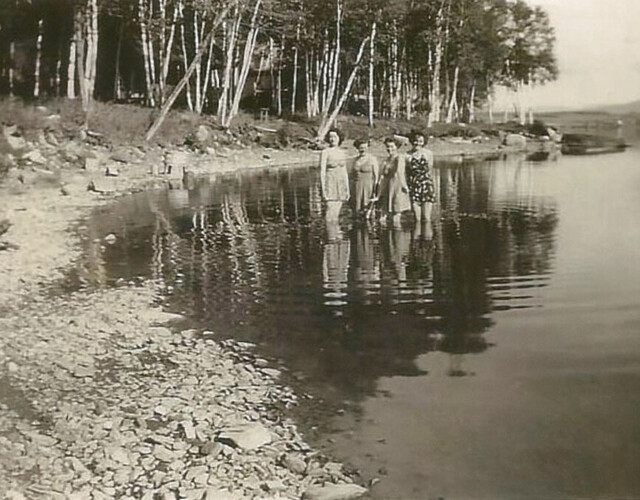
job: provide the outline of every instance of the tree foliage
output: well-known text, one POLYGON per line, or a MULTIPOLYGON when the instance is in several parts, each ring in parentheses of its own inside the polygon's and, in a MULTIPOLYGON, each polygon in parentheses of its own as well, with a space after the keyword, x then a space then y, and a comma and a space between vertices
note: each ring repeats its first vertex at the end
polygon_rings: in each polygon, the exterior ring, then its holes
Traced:
POLYGON ((475 107, 488 101, 496 85, 504 85, 516 91, 556 79, 558 72, 554 52, 555 36, 545 11, 519 0, 33 0, 6 0, 0 4, 0 92, 34 96, 34 85, 40 95, 76 97, 75 84, 100 100, 129 100, 160 107, 202 50, 204 54, 187 80, 177 105, 217 115, 223 125, 228 125, 239 109, 270 108, 272 113, 305 112, 307 116, 328 119, 338 104, 349 112, 364 113, 367 100, 370 114, 410 117, 419 112, 433 120, 472 121, 475 107), (90 29, 78 29, 79 15, 98 7, 97 35, 90 29), (218 12, 228 12, 219 24, 212 26, 218 12), (87 60, 86 50, 97 50, 97 56, 87 60), (358 71, 353 65, 368 66, 369 71, 358 71), (37 60, 39 72, 33 72, 37 60))

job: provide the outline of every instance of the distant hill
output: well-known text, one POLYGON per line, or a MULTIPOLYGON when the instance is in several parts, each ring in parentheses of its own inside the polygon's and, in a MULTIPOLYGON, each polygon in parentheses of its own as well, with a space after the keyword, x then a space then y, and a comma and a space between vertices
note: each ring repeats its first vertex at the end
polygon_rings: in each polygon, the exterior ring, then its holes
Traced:
POLYGON ((617 114, 640 113, 640 100, 636 100, 628 103, 602 106, 595 108, 594 107, 594 111, 609 112, 607 113, 617 114))

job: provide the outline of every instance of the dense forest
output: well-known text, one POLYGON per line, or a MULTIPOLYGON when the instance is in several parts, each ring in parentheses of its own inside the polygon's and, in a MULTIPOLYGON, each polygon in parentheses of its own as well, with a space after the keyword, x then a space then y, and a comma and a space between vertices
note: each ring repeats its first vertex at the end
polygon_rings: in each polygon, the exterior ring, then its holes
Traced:
MULTIPOLYGON (((0 93, 36 99, 57 96, 80 99, 87 110, 93 100, 131 102, 154 107, 178 106, 217 116, 220 125, 228 127, 241 109, 267 109, 276 116, 300 115, 317 119, 321 137, 340 111, 367 116, 371 124, 376 117, 409 118, 421 113, 430 122, 473 122, 477 107, 486 105, 491 117, 492 93, 498 84, 511 89, 516 96, 557 76, 553 31, 546 12, 521 0, 0 0, 0 93)), ((526 118, 524 106, 519 107, 521 122, 526 118)))

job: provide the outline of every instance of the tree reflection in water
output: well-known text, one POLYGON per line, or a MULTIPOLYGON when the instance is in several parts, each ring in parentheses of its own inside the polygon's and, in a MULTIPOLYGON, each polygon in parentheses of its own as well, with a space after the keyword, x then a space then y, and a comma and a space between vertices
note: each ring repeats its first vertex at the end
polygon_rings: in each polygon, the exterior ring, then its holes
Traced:
MULTIPOLYGON (((128 260, 131 274, 162 275, 173 291, 168 302, 176 310, 185 311, 209 330, 258 343, 263 354, 284 360, 288 367, 338 399, 358 399, 375 391, 378 377, 423 374, 414 364, 418 355, 439 350, 452 356, 448 376, 465 376, 463 356, 481 353, 492 346, 484 336, 492 324, 492 310, 536 306, 536 297, 526 291, 545 284, 553 255, 557 220, 555 200, 533 195, 532 183, 535 177, 527 164, 499 163, 440 167, 435 171, 440 201, 433 227, 416 227, 384 228, 343 219, 340 225, 326 226, 320 205, 317 171, 311 168, 243 173, 195 183, 179 193, 165 192, 142 196, 154 200, 152 213, 141 216, 139 197, 124 201, 117 211, 132 218, 126 237, 104 251, 108 271, 122 276, 128 260), (154 251, 129 252, 123 250, 127 245, 147 241, 154 251)), ((101 217, 95 223, 105 232, 121 232, 120 227, 101 217)))

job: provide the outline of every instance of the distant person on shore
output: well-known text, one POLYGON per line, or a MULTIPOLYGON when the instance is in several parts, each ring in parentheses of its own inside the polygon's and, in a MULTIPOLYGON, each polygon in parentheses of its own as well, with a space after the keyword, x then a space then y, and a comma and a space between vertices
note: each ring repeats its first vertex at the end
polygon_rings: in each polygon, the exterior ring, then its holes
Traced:
POLYGON ((411 134, 410 139, 412 147, 407 155, 407 182, 411 201, 412 209, 416 218, 416 223, 422 223, 429 224, 431 220, 432 209, 436 199, 435 186, 433 176, 433 167, 434 159, 432 151, 426 148, 426 140, 425 136, 422 132, 416 131, 411 134))
POLYGON ((390 216, 394 225, 400 225, 401 213, 411 208, 408 192, 408 188, 405 173, 405 155, 400 153, 398 149, 398 144, 394 138, 387 138, 384 142, 388 155, 384 161, 381 171, 381 176, 377 195, 380 199, 380 205, 383 212, 381 220, 384 224, 390 216))
POLYGON ((369 153, 369 140, 355 140, 354 145, 358 151, 358 155, 354 163, 353 172, 355 180, 355 210, 358 215, 372 215, 373 211, 369 209, 373 201, 375 194, 375 189, 378 182, 379 174, 379 167, 377 159, 369 153))
POLYGON ((328 132, 326 140, 330 145, 322 151, 320 158, 320 176, 322 193, 322 197, 326 204, 326 221, 336 221, 338 220, 342 204, 350 199, 350 193, 348 175, 346 166, 347 160, 346 152, 340 146, 342 139, 342 135, 340 131, 336 129, 332 129, 328 132))

